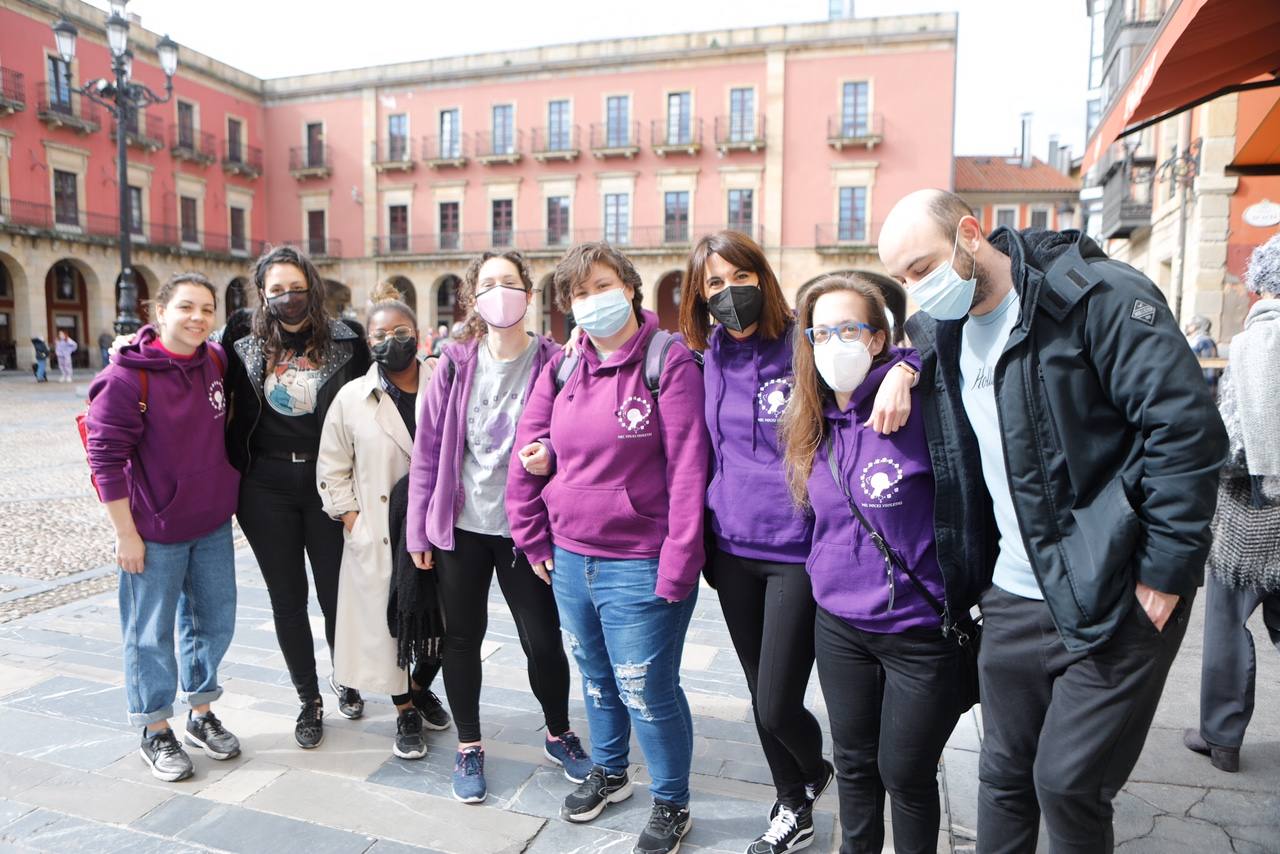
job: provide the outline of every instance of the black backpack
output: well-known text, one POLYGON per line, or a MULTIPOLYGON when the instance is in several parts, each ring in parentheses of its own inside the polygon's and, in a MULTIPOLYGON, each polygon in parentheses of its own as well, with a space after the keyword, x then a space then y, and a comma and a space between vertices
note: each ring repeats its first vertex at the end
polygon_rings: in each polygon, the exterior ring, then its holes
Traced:
MULTIPOLYGON (((668 353, 679 337, 668 331, 659 329, 654 334, 646 348, 644 363, 644 383, 656 403, 659 394, 660 380, 668 353)), ((562 389, 580 361, 580 352, 576 349, 562 360, 555 373, 555 386, 557 394, 562 389)), ((691 351, 695 361, 701 370, 703 363, 702 353, 695 351, 691 351)))

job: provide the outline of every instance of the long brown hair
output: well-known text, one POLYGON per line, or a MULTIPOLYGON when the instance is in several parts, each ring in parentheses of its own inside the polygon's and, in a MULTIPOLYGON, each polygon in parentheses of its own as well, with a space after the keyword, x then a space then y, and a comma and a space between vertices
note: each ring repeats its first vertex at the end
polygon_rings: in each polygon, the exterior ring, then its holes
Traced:
POLYGON ((484 263, 494 258, 503 258, 515 266, 526 293, 531 292, 534 288, 529 263, 522 253, 516 250, 497 251, 489 249, 472 259, 465 271, 458 293, 458 304, 464 314, 464 328, 459 340, 469 340, 483 337, 488 331, 488 325, 475 309, 476 303, 479 272, 484 263))
POLYGON ((717 255, 738 269, 755 273, 763 296, 763 305, 756 332, 765 340, 775 340, 784 333, 789 313, 787 303, 777 279, 762 249, 752 238, 738 231, 725 230, 702 237, 690 252, 685 277, 680 312, 680 329, 686 344, 693 350, 705 350, 712 326, 706 294, 706 266, 710 255, 717 255))
POLYGON ((265 277, 270 268, 277 265, 291 265, 302 271, 308 285, 307 342, 304 349, 305 356, 318 366, 322 361, 331 339, 330 318, 325 305, 325 285, 314 265, 307 256, 293 246, 279 246, 271 249, 257 259, 254 266, 253 279, 260 300, 252 316, 252 333, 262 339, 268 373, 273 370, 283 352, 281 324, 270 311, 265 294, 265 277))
POLYGON ((813 348, 803 331, 812 326, 814 307, 821 296, 835 292, 852 292, 862 297, 866 303, 868 323, 878 332, 885 332, 885 344, 872 361, 873 368, 892 358, 889 345, 890 334, 884 299, 880 289, 870 280, 856 273, 825 277, 808 288, 798 309, 793 341, 793 364, 794 386, 780 423, 780 435, 788 487, 795 505, 802 508, 809 506, 807 485, 815 459, 827 431, 824 404, 834 394, 816 370, 813 348))

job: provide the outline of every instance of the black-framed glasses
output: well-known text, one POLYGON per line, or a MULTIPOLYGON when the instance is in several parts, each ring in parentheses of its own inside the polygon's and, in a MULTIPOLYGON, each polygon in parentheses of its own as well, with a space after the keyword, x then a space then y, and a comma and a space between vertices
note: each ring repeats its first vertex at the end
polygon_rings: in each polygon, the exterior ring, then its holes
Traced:
POLYGON ((410 327, 401 325, 390 331, 381 330, 371 333, 368 337, 369 342, 374 345, 379 345, 387 341, 388 339, 393 338, 400 343, 406 343, 411 340, 416 336, 415 330, 410 327))
POLYGON ((834 335, 841 341, 845 343, 852 343, 861 340, 863 331, 873 335, 877 330, 873 327, 865 323, 854 321, 848 321, 837 326, 818 326, 807 328, 804 333, 811 344, 818 345, 825 343, 834 335))

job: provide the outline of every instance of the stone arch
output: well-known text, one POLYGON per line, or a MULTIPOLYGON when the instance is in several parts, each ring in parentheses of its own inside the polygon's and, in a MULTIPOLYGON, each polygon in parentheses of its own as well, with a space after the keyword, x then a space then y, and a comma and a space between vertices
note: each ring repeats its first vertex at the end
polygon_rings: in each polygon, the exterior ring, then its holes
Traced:
POLYGON ((542 333, 562 344, 566 343, 575 324, 571 313, 565 314, 557 305, 553 281, 555 276, 549 273, 543 277, 537 287, 541 294, 542 307, 541 328, 542 333))
POLYGON ((351 307, 352 295, 350 288, 344 284, 334 280, 324 279, 326 309, 331 317, 338 318, 351 318, 353 310, 351 307))
POLYGON ((18 304, 27 298, 25 272, 14 257, 0 252, 0 366, 7 370, 16 370, 18 362, 17 356, 19 346, 27 332, 24 311, 27 306, 18 304))
POLYGON ((401 275, 396 275, 391 277, 387 280, 397 291, 400 295, 400 299, 413 310, 416 315, 418 312, 418 300, 415 286, 408 277, 401 275))
POLYGON ((458 295, 463 280, 454 273, 446 273, 438 278, 432 288, 432 292, 435 296, 434 305, 434 313, 436 325, 443 324, 450 325, 463 319, 459 306, 458 295))
POLYGON ((239 276, 232 279, 226 286, 224 302, 225 306, 225 316, 229 317, 240 309, 249 307, 250 303, 251 283, 246 277, 239 276))
POLYGON ((674 332, 679 331, 679 307, 682 294, 683 272, 679 270, 672 270, 663 274, 658 280, 656 286, 656 305, 660 328, 674 332))
MULTIPOLYGON (((134 309, 142 324, 149 323, 153 316, 150 301, 159 290, 160 282, 157 276, 150 268, 140 265, 133 265, 134 277, 137 287, 137 297, 134 309)), ((120 299, 121 275, 117 275, 113 292, 113 304, 118 314, 118 308, 120 299)))
POLYGON ((62 258, 51 266, 45 276, 46 315, 47 324, 45 331, 35 330, 33 334, 44 337, 52 351, 58 328, 65 328, 80 346, 73 357, 73 366, 78 367, 89 367, 90 343, 94 337, 89 330, 90 309, 97 282, 96 275, 90 266, 81 260, 72 258, 62 258))

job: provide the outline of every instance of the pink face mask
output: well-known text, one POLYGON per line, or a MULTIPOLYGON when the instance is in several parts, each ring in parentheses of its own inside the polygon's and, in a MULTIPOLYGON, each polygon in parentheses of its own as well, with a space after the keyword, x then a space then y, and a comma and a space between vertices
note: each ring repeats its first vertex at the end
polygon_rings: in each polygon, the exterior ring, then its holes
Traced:
POLYGON ((482 293, 477 297, 476 306, 477 312, 488 325, 498 328, 508 328, 522 321, 527 313, 528 303, 527 293, 524 289, 504 286, 497 286, 482 293))

